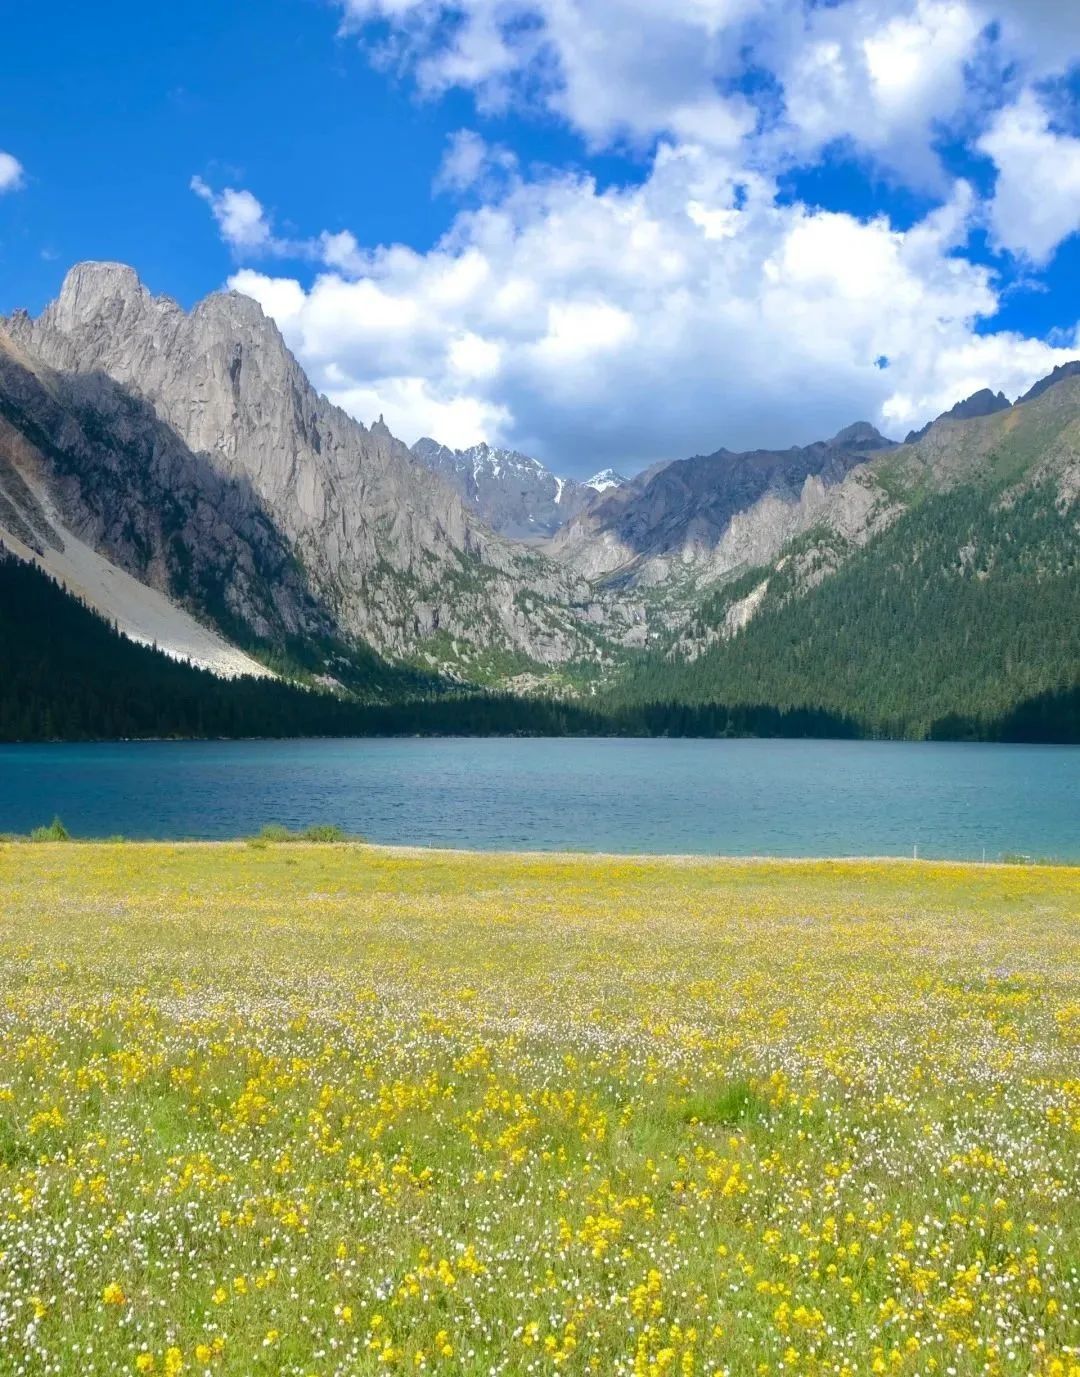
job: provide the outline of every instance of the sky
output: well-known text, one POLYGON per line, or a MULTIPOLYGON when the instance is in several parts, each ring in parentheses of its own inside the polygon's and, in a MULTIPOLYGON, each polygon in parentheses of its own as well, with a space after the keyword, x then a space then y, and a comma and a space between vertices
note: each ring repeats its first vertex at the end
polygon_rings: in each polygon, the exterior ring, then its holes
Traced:
POLYGON ((573 476, 716 450, 804 444, 865 418, 896 439, 984 385, 1014 397, 1080 350, 1080 7, 1071 0, 385 0, 192 0, 181 6, 120 0, 36 6, 0 3, 0 312, 42 309, 77 260, 129 262, 149 288, 191 306, 208 292, 230 287, 258 299, 319 388, 367 425, 381 414, 401 439, 512 445, 573 476))

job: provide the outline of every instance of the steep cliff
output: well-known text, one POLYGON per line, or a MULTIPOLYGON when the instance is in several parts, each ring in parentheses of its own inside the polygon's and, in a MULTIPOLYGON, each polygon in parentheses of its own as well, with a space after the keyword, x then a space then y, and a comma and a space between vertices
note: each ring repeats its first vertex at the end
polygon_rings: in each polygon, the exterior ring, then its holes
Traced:
MULTIPOLYGON (((8 323, 9 335, 24 356, 49 370, 48 391, 62 410, 85 429, 101 422, 100 446, 128 457, 110 464, 128 475, 109 486, 94 518, 99 475, 110 463, 89 466, 81 449, 61 465, 48 420, 40 427, 58 476, 63 469, 69 510, 78 525, 95 518, 94 541, 130 565, 123 532, 147 524, 148 491, 131 477, 152 456, 168 455, 163 494, 191 490, 190 506, 210 521, 228 510, 233 526, 266 525, 266 542, 282 553, 297 589, 312 600, 303 616, 320 618, 336 637, 363 639, 384 653, 467 666, 472 657, 498 651, 546 663, 599 655, 599 627, 616 638, 633 632, 634 615, 593 596, 581 576, 497 538, 379 422, 367 429, 315 392, 261 307, 238 293, 212 294, 188 313, 168 297, 155 297, 123 265, 83 263, 70 271, 58 298, 36 320, 17 312, 8 323)), ((188 521, 182 542, 193 565, 231 562, 216 533, 188 521)), ((233 591, 229 609, 260 631, 274 630, 247 592, 233 591)), ((163 532, 141 556, 145 568, 166 562, 163 532)), ((301 632, 301 609, 285 599, 280 620, 301 632)))

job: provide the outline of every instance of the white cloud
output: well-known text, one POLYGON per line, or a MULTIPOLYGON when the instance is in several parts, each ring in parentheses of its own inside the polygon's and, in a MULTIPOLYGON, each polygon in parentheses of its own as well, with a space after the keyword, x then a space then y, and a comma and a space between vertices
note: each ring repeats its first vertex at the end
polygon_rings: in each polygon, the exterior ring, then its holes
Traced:
POLYGON ((782 32, 771 48, 771 60, 785 93, 786 118, 771 142, 796 161, 810 161, 833 140, 845 140, 914 184, 940 184, 941 176, 933 146, 936 130, 962 112, 967 100, 966 67, 976 50, 984 24, 964 0, 918 0, 910 4, 853 4, 809 10, 803 25, 782 32))
POLYGON ((365 422, 380 414, 408 441, 428 432, 459 446, 482 438, 515 445, 571 470, 624 467, 713 448, 802 443, 862 416, 899 435, 984 385, 1015 395, 1073 353, 1009 332, 990 332, 1001 288, 991 272, 965 255, 972 227, 989 222, 1000 246, 1039 264, 1080 224, 1080 141, 1053 125, 1045 110, 1047 83, 1080 59, 1080 6, 1049 0, 688 0, 662 7, 653 0, 338 0, 346 24, 433 97, 454 86, 470 90, 480 113, 512 103, 560 118, 591 147, 630 145, 642 159, 641 184, 601 191, 587 176, 524 171, 512 151, 467 128, 452 135, 433 188, 465 197, 467 204, 432 250, 365 245, 349 229, 292 242, 280 238, 254 195, 193 182, 238 258, 295 255, 319 267, 303 280, 244 269, 231 280, 272 314, 317 384, 365 422), (812 166, 838 141, 909 187, 935 191, 939 206, 910 228, 779 200, 778 179, 793 166, 812 166), (993 159, 999 178, 989 207, 943 169, 937 150, 944 133, 993 159))
POLYGON ((458 395, 443 395, 438 388, 421 377, 379 379, 378 386, 353 385, 328 390, 329 399, 368 424, 381 415, 393 433, 413 441, 423 436, 433 436, 453 448, 468 448, 501 433, 506 427, 508 418, 503 408, 473 397, 458 395))
POLYGON ((882 218, 867 220, 777 202, 774 185, 698 147, 662 145, 642 186, 602 192, 588 179, 562 177, 516 184, 500 202, 460 214, 443 240, 425 255, 397 245, 357 254, 358 273, 323 271, 310 284, 244 271, 231 280, 272 314, 318 386, 367 423, 382 411, 394 431, 410 442, 427 432, 459 445, 482 438, 515 445, 571 470, 593 470, 603 461, 629 466, 716 448, 803 443, 862 416, 901 434, 981 386, 1019 392, 1070 354, 1011 334, 981 334, 975 326, 998 308, 990 272, 958 255, 976 208, 969 186, 959 183, 946 204, 904 233, 882 218))
POLYGON ((1080 6, 1073 0, 845 0, 829 4, 800 0, 685 0, 664 6, 652 0, 337 0, 345 27, 410 69, 427 96, 458 87, 473 91, 482 110, 535 102, 565 120, 594 147, 626 142, 649 147, 656 137, 671 137, 727 151, 749 144, 756 166, 811 162, 830 141, 842 140, 904 180, 941 188, 945 185, 934 147, 940 133, 979 120, 987 97, 983 68, 1019 81, 1065 72, 1080 60, 1080 6), (755 96, 737 83, 750 68, 771 78, 755 96))
POLYGON ((997 169, 997 183, 989 211, 993 237, 999 246, 1027 257, 1036 264, 1045 264, 1063 240, 1080 229, 1080 139, 1053 130, 1049 114, 1037 96, 1028 89, 1013 106, 1000 111, 977 147, 994 161, 997 169))
POLYGON ((501 188, 517 169, 517 157, 508 149, 499 145, 491 145, 473 130, 461 129, 450 136, 444 157, 434 183, 434 190, 451 192, 480 191, 492 193, 501 188))
POLYGON ((20 162, 10 153, 0 150, 0 194, 17 190, 24 184, 24 170, 20 162))
POLYGON ((415 0, 340 0, 347 30, 361 31, 374 20, 389 25, 397 57, 411 62, 422 90, 433 95, 455 86, 475 90, 483 109, 500 107, 526 93, 566 119, 596 146, 622 139, 649 141, 659 130, 729 147, 753 125, 753 115, 742 96, 720 94, 715 81, 739 70, 743 26, 768 9, 768 0, 686 0, 666 7, 647 0, 415 0))
POLYGON ((249 269, 242 269, 232 276, 229 285, 236 290, 259 301, 267 315, 271 316, 283 332, 290 328, 302 315, 307 302, 307 296, 299 281, 287 278, 273 278, 249 269))
MULTIPOLYGON (((276 236, 269 217, 260 201, 248 190, 227 187, 219 193, 215 191, 198 175, 191 177, 190 189, 209 205, 223 240, 238 256, 253 255, 284 256, 320 256, 318 246, 276 236)), ((332 252, 336 242, 352 236, 322 235, 322 244, 331 246, 328 251, 332 252)))
POLYGON ((1001 25, 1003 42, 1007 51, 1033 75, 1040 78, 1064 73, 1080 61, 1080 7, 1071 0, 979 0, 978 9, 987 21, 996 21, 1001 25))

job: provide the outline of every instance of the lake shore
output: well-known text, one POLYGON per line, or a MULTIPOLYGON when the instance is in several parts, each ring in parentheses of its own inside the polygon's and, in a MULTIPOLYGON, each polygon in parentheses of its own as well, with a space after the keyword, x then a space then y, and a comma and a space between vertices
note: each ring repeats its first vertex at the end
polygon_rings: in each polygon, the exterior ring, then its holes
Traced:
POLYGON ((258 835, 215 840, 180 838, 171 840, 81 837, 68 837, 62 840, 33 839, 28 835, 0 835, 0 846, 63 847, 121 847, 145 850, 212 850, 287 848, 298 852, 341 851, 356 855, 416 860, 437 859, 468 861, 481 866, 486 863, 525 862, 593 865, 611 863, 654 867, 707 868, 716 866, 790 870, 805 867, 826 867, 859 870, 867 867, 908 868, 916 872, 930 868, 969 870, 1075 871, 1080 875, 1080 862, 1024 857, 1008 860, 959 860, 930 857, 840 855, 836 856, 704 855, 697 853, 653 853, 557 850, 501 850, 374 843, 346 836, 333 841, 313 841, 298 837, 265 841, 258 835))

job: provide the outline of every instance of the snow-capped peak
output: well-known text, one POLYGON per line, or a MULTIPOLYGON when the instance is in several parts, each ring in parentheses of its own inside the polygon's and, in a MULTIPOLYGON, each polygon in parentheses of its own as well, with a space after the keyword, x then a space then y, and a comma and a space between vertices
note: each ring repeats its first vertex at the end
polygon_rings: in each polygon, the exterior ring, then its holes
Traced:
POLYGON ((616 471, 610 467, 602 470, 586 481, 585 485, 599 493, 624 486, 628 481, 616 471))

